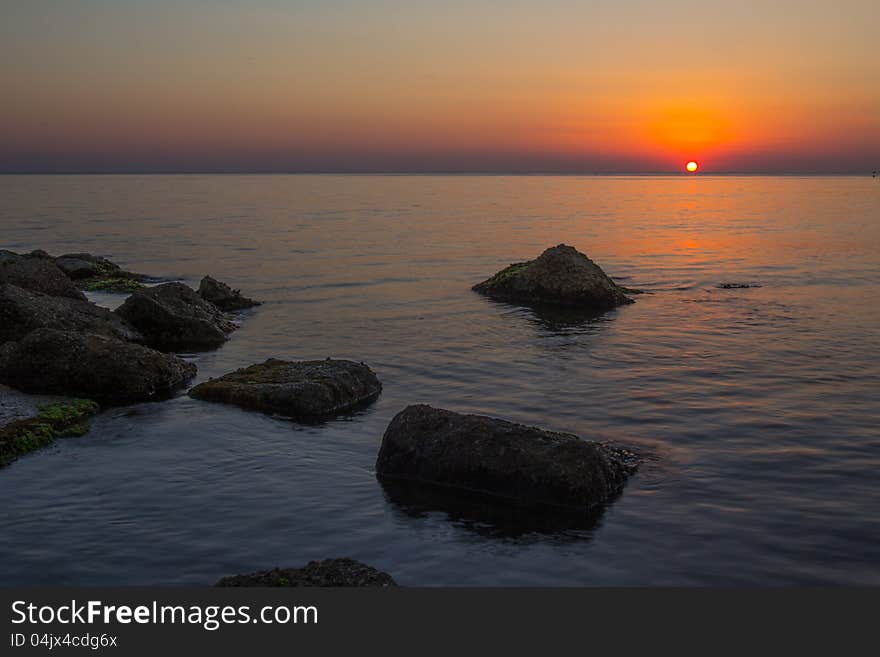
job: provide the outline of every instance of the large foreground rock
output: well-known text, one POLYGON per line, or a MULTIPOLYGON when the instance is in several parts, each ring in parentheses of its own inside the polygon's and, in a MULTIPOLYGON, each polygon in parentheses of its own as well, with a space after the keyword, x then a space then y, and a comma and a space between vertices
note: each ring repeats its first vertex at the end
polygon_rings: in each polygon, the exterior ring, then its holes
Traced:
POLYGON ((345 360, 327 360, 294 362, 272 359, 247 367, 195 386, 189 393, 192 397, 208 401, 229 403, 245 408, 302 419, 320 418, 344 413, 372 400, 380 393, 382 386, 375 374, 366 364, 345 360))
POLYGON ((127 341, 141 341, 143 336, 120 317, 107 310, 87 301, 63 297, 51 296, 9 284, 0 284, 0 343, 25 337, 30 331, 43 327, 74 331, 84 331, 101 334, 127 341))
POLYGON ((197 292, 202 298, 224 311, 234 311, 241 310, 260 305, 260 302, 251 299, 242 295, 239 289, 233 289, 228 285, 209 276, 205 276, 201 281, 197 292))
POLYGON ((600 312, 625 304, 634 303, 625 294, 623 289, 611 280, 592 260, 572 247, 561 244, 546 250, 535 260, 513 264, 486 280, 474 286, 473 290, 496 299, 537 306, 562 306, 600 312))
POLYGON ((66 297, 79 300, 85 300, 85 296, 76 287, 70 279, 54 263, 51 258, 37 252, 27 255, 19 255, 9 251, 0 251, 0 284, 6 283, 53 296, 66 297))
POLYGON ((320 560, 312 561, 302 568, 279 568, 223 578, 217 583, 217 587, 384 587, 397 586, 390 575, 355 560, 346 558, 320 560))
POLYGON ((115 312, 144 335, 145 343, 154 348, 169 351, 203 351, 217 348, 227 340, 227 334, 236 328, 218 308, 201 298, 192 289, 181 283, 171 282, 140 290, 132 294, 115 312))
POLYGON ((19 342, 8 342, 0 347, 0 382, 26 392, 46 394, 60 394, 92 399, 103 404, 119 404, 151 400, 163 397, 195 375, 196 366, 175 356, 161 353, 143 346, 95 334, 42 328, 31 332, 19 342))
POLYGON ((622 490, 629 475, 636 471, 638 460, 631 452, 602 443, 585 441, 574 435, 547 431, 484 416, 464 415, 424 405, 408 406, 394 418, 385 432, 376 465, 377 475, 381 478, 427 484, 477 493, 529 506, 548 506, 588 511, 611 500, 622 490))

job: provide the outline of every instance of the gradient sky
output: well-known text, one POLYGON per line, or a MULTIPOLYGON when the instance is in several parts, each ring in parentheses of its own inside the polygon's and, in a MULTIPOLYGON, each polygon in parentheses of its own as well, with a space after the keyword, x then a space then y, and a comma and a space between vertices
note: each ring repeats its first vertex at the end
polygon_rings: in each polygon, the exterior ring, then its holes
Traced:
POLYGON ((104 171, 359 171, 640 172, 681 170, 687 159, 699 160, 704 171, 785 172, 864 172, 880 168, 880 2, 876 0, 721 2, 689 0, 518 1, 331 0, 0 0, 0 172, 104 171))

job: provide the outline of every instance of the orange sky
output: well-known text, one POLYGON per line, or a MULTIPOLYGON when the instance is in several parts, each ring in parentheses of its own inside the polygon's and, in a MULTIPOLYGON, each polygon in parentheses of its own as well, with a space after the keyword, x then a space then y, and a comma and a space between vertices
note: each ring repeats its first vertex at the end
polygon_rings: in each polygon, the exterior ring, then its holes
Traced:
POLYGON ((0 71, 5 96, 0 107, 0 171, 582 171, 586 172, 679 171, 688 159, 699 160, 703 171, 771 171, 862 172, 880 167, 880 56, 875 44, 880 8, 872 1, 809 2, 583 1, 506 2, 485 0, 443 2, 231 0, 156 0, 147 4, 128 0, 30 0, 5 10, 0 33, 0 71))

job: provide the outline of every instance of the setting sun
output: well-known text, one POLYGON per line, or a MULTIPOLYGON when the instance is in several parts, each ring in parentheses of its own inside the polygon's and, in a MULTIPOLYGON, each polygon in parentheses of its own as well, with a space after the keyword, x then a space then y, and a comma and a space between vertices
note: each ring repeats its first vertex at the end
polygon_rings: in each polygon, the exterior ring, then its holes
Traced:
POLYGON ((685 167, 688 172, 693 173, 697 171, 698 167, 698 163, 694 161, 689 161, 686 165, 686 167, 685 167))

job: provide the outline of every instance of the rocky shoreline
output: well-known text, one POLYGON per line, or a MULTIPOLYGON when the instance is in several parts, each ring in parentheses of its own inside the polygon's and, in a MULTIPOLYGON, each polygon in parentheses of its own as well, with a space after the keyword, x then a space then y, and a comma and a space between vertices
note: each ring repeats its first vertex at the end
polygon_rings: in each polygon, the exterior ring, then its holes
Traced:
MULTIPOLYGON (((72 432, 79 423, 55 417, 62 408, 74 415, 97 412, 99 405, 116 405, 164 399, 187 384, 196 375, 197 366, 173 352, 206 350, 219 347, 236 327, 224 310, 203 297, 207 294, 226 308, 240 309, 259 304, 211 277, 205 276, 198 292, 177 281, 150 285, 148 276, 127 271, 106 258, 85 253, 66 254, 55 258, 40 250, 21 255, 5 250, 0 251, 0 383, 27 394, 61 396, 51 414, 45 406, 31 409, 31 414, 0 417, 0 464, 50 443, 59 435, 72 432), (130 294, 124 303, 114 312, 88 301, 82 290, 98 290, 130 294)), ((18 397, 19 408, 28 406, 18 397)))
MULTIPOLYGON (((58 401, 29 408, 12 406, 0 425, 0 467, 65 435, 78 435, 88 430, 87 420, 103 406, 160 400, 185 387, 198 371, 195 364, 177 354, 221 348, 237 327, 228 314, 261 304, 208 275, 195 290, 179 282, 158 283, 144 275, 127 271, 105 258, 82 252, 53 257, 39 250, 23 255, 0 250, 0 382, 28 394, 64 396, 58 401), (114 312, 89 302, 82 290, 102 290, 129 295, 114 312)), ((421 404, 406 407, 391 420, 383 437, 374 469, 381 483, 398 496, 423 498, 439 490, 466 494, 514 514, 520 509, 573 512, 582 522, 612 502, 638 467, 640 457, 624 448, 484 416, 466 415, 421 404)), ((374 401, 382 391, 382 382, 367 364, 348 360, 289 361, 271 358, 201 383, 189 391, 190 397, 308 422, 348 413, 374 401)), ((506 302, 601 312, 634 302, 593 261, 571 247, 558 244, 531 261, 514 264, 473 287, 475 291, 506 302)), ((274 569, 224 578, 217 586, 395 586, 392 576, 350 559, 328 559, 297 568, 274 569)), ((446 497, 438 494, 434 499, 442 506, 446 497)))

